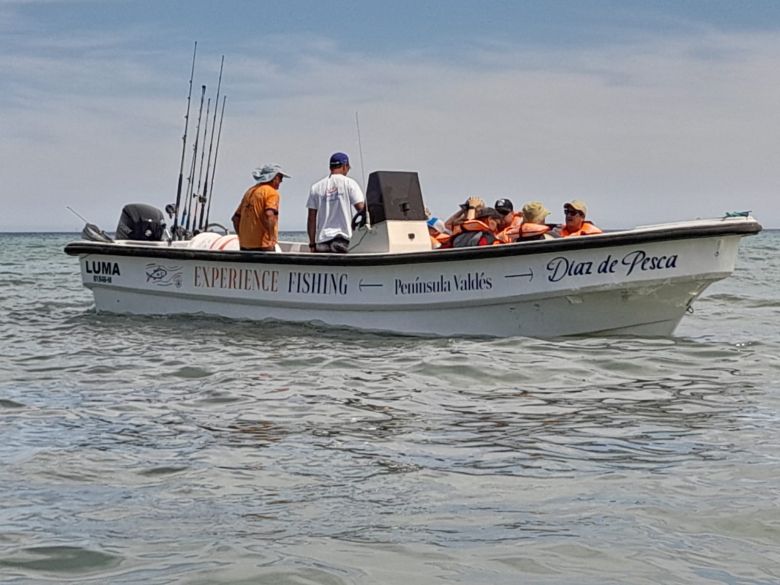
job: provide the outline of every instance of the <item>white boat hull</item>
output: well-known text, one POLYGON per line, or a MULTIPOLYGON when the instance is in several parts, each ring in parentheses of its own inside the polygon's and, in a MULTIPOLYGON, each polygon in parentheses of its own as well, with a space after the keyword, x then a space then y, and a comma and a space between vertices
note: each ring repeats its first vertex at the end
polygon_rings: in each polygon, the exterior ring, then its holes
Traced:
POLYGON ((66 252, 80 256, 83 284, 93 291, 97 311, 146 315, 201 314, 239 319, 307 322, 405 334, 455 336, 468 335, 551 337, 584 334, 626 334, 670 336, 695 299, 712 283, 733 273, 741 236, 761 230, 755 220, 742 218, 654 226, 618 233, 475 249, 406 254, 317 255, 300 253, 263 253, 198 251, 164 243, 148 244, 130 243, 103 244, 80 242, 69 245, 66 252))

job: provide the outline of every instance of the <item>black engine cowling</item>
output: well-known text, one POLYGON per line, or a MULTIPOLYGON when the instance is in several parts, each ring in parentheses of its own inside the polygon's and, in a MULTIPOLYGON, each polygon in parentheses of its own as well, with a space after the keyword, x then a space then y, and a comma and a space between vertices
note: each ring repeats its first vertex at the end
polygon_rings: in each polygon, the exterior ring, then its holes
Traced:
POLYGON ((150 205, 144 204, 128 204, 123 207, 116 231, 116 239, 121 240, 162 241, 166 225, 162 211, 150 205))

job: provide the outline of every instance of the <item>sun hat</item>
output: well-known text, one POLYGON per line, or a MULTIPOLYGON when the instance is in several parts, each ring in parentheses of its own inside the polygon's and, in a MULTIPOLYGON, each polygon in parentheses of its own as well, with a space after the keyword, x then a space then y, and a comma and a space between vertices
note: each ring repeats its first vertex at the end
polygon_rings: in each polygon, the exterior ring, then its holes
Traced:
POLYGON ((523 217, 524 221, 531 223, 535 223, 539 224, 544 223, 545 219, 551 212, 543 206, 545 205, 538 201, 532 201, 525 204, 522 209, 523 217))
POLYGON ((251 172, 253 177, 258 183, 266 183, 271 181, 279 174, 286 178, 290 178, 290 176, 284 173, 280 165, 276 164, 267 164, 263 166, 255 169, 251 172))
POLYGON ((505 215, 513 212, 514 210, 512 201, 503 197, 502 199, 499 199, 495 202, 494 209, 500 213, 500 214, 505 215))
POLYGON ((564 209, 569 207, 581 212, 583 215, 587 215, 587 207, 584 201, 578 200, 572 200, 572 201, 564 203, 564 209))
POLYGON ((342 152, 337 152, 332 154, 330 158, 330 167, 333 168, 339 167, 343 165, 349 164, 349 158, 347 154, 342 152))

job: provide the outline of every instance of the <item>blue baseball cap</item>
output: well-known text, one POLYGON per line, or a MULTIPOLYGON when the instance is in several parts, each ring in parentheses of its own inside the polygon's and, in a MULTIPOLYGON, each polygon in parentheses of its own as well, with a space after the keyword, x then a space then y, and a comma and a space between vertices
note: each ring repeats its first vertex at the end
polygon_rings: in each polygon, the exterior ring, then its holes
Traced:
POLYGON ((330 167, 339 167, 343 165, 349 164, 349 159, 348 155, 342 152, 335 152, 330 158, 330 167))

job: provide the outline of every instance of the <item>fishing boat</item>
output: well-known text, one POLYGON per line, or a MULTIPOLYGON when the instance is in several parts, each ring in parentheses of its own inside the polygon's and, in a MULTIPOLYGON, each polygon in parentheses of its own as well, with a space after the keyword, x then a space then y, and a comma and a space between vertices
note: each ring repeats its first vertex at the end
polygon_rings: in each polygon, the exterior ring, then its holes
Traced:
POLYGON ((760 224, 747 214, 645 226, 588 236, 526 241, 503 245, 437 250, 431 249, 417 173, 381 171, 370 175, 366 196, 371 223, 356 228, 348 254, 311 253, 304 242, 280 242, 275 252, 240 251, 236 235, 203 232, 188 240, 176 240, 161 235, 161 216, 118 229, 125 239, 92 236, 66 245, 65 252, 80 259, 82 283, 94 293, 96 311, 144 315, 209 315, 248 320, 272 320, 320 324, 402 334, 444 336, 517 336, 552 337, 583 334, 669 336, 707 286, 733 273, 741 237, 760 232, 760 224))

